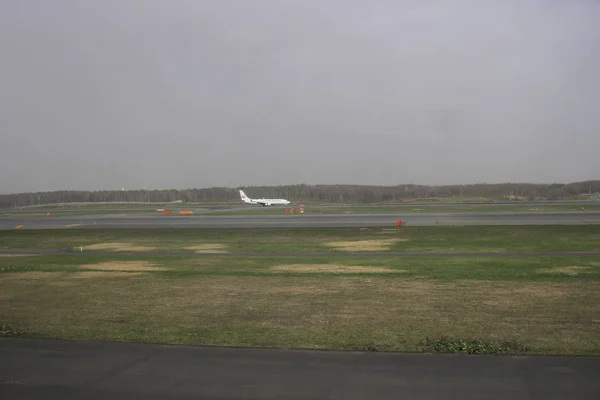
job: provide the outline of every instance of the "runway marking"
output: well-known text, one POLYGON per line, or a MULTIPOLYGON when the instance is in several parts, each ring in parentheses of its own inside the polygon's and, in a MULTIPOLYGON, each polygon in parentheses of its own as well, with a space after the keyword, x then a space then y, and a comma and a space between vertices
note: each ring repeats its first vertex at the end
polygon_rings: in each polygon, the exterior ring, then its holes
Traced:
POLYGON ((78 224, 72 224, 66 225, 64 226, 68 228, 71 227, 81 226, 81 223, 76 223, 78 224))

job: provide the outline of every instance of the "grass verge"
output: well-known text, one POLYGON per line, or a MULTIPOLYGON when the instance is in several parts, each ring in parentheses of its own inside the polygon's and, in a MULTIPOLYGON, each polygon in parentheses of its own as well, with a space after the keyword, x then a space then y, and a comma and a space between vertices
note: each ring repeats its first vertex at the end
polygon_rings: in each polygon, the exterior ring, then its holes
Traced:
POLYGON ((423 346, 424 351, 440 353, 455 353, 478 354, 491 354, 495 355, 512 354, 523 354, 529 351, 528 347, 519 343, 505 340, 500 342, 496 341, 488 341, 472 339, 456 339, 445 335, 437 339, 428 338, 424 341, 423 346))
POLYGON ((86 252, 118 251, 145 252, 149 251, 162 252, 240 253, 246 252, 281 253, 325 252, 361 252, 378 251, 430 253, 461 252, 557 252, 561 251, 580 252, 600 250, 600 225, 584 225, 580 226, 486 226, 440 227, 368 228, 267 228, 245 229, 167 229, 19 230, 0 232, 0 248, 45 248, 82 249, 86 252))
POLYGON ((346 276, 377 277, 397 277, 449 281, 474 279, 478 280, 527 281, 582 281, 595 282, 600 281, 600 257, 492 257, 413 257, 409 258, 395 257, 335 257, 253 257, 191 258, 183 256, 146 257, 133 255, 121 256, 83 253, 83 255, 15 256, 0 257, 0 277, 4 274, 30 272, 53 273, 75 273, 83 270, 133 272, 144 271, 172 278, 202 276, 249 276, 259 277, 280 276, 329 277, 346 276))
POLYGON ((12 338, 26 336, 26 332, 20 329, 8 324, 2 323, 0 323, 0 337, 5 338, 12 338))

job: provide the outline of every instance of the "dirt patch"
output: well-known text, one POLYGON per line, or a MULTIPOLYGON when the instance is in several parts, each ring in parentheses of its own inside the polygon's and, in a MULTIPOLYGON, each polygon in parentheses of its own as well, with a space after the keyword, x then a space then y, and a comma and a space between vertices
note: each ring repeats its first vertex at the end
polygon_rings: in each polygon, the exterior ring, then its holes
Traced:
POLYGON ((152 251, 156 249, 155 247, 147 246, 134 245, 134 244, 118 242, 113 242, 111 243, 103 243, 86 246, 84 246, 84 249, 93 250, 101 250, 124 251, 143 252, 148 251, 152 251))
POLYGON ((77 272, 69 275, 69 278, 75 279, 90 278, 95 278, 116 277, 127 277, 140 276, 145 274, 142 272, 135 272, 113 271, 85 271, 81 272, 77 272))
POLYGON ((88 269, 104 271, 155 271, 161 268, 149 262, 143 261, 124 261, 122 262, 105 262, 96 264, 92 264, 80 265, 80 269, 88 269))
POLYGON ((347 251, 377 251, 388 250, 389 247, 397 242, 402 241, 406 241, 409 239, 380 239, 378 240, 374 239, 372 240, 350 241, 344 241, 330 242, 326 243, 327 246, 332 247, 338 250, 347 251))
POLYGON ((564 267, 545 268, 537 269, 536 272, 540 274, 552 274, 573 275, 577 275, 581 273, 591 272, 592 267, 586 266, 568 266, 564 267))
POLYGON ((225 245, 221 244, 200 244, 202 245, 198 245, 185 247, 186 250, 191 250, 195 252, 196 253, 226 253, 225 245))
POLYGON ((362 266, 356 266, 333 264, 288 264, 286 265, 280 265, 269 268, 273 271, 282 272, 315 273, 406 273, 406 270, 402 270, 378 267, 362 266))

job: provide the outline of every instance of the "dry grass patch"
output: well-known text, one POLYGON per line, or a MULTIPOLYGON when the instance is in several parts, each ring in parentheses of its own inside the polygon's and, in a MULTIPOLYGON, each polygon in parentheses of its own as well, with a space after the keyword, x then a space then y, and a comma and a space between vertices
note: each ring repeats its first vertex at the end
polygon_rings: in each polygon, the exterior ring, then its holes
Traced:
POLYGON ((83 271, 69 274, 69 278, 76 279, 99 278, 105 278, 109 277, 113 278, 120 277, 126 277, 141 276, 146 273, 140 272, 136 272, 114 271, 83 271))
POLYGON ((43 281, 45 285, 47 284, 64 286, 69 284, 64 279, 96 278, 115 277, 122 277, 139 276, 145 274, 141 272, 109 271, 86 271, 70 273, 71 272, 54 272, 33 271, 29 272, 20 272, 0 275, 0 283, 7 283, 11 282, 15 284, 20 281, 43 281))
MULTIPOLYGON (((377 233, 380 234, 398 234, 400 231, 400 229, 396 228, 383 228, 377 233)), ((404 238, 403 239, 399 239, 397 240, 404 241, 408 241, 408 239, 404 238)))
POLYGON ((202 245, 198 245, 185 247, 186 250, 191 250, 195 252, 196 253, 226 253, 226 246, 222 244, 200 244, 202 245))
POLYGON ((332 291, 321 287, 313 285, 306 286, 300 285, 288 286, 290 285, 286 285, 282 286, 273 287, 268 289, 268 293, 276 295, 279 294, 309 295, 322 294, 326 294, 332 291))
POLYGON ((455 282, 464 290, 473 290, 474 284, 484 293, 489 293, 495 297, 495 302, 506 304, 513 304, 515 300, 523 297, 541 299, 547 298, 558 301, 563 301, 568 294, 568 290, 564 290, 571 284, 547 283, 538 283, 540 282, 518 284, 507 281, 479 280, 459 280, 455 282))
POLYGON ((156 247, 136 245, 128 243, 118 242, 113 242, 109 243, 102 243, 86 246, 84 246, 85 249, 94 250, 102 250, 123 251, 144 252, 148 251, 152 251, 156 249, 156 247))
POLYGON ((150 262, 144 261, 114 261, 112 262, 106 262, 95 264, 90 264, 80 265, 80 269, 88 269, 104 271, 155 271, 161 268, 150 262))
POLYGON ((1 281, 8 280, 46 280, 58 278, 63 276, 66 274, 63 272, 53 272, 33 271, 28 272, 19 272, 3 274, 0 278, 1 281))
POLYGON ((540 274, 556 274, 569 275, 573 276, 582 273, 588 273, 592 271, 592 267, 588 266, 568 266, 564 267, 560 267, 546 268, 537 269, 536 272, 540 274))
POLYGON ((379 267, 363 266, 357 266, 334 264, 287 264, 285 265, 280 265, 271 267, 270 270, 278 272, 318 273, 406 273, 407 271, 403 270, 379 267))
POLYGON ((330 247, 334 247, 336 250, 349 251, 377 251, 388 250, 390 246, 400 241, 406 241, 409 239, 402 239, 399 238, 395 239, 376 239, 370 240, 348 241, 343 241, 329 242, 324 244, 330 247))
POLYGON ((600 262, 592 262, 587 265, 595 267, 600 267, 600 262))
POLYGON ((568 291, 562 289, 562 286, 552 285, 529 285, 527 286, 522 286, 511 290, 509 295, 516 294, 520 296, 527 296, 534 297, 540 299, 548 298, 557 299, 564 299, 568 295, 568 291))
POLYGON ((69 285, 54 287, 43 282, 19 281, 1 281, 0 291, 5 297, 0 304, 0 316, 7 316, 7 323, 17 322, 31 333, 40 330, 57 337, 86 339, 151 341, 207 345, 296 347, 338 349, 353 349, 365 345, 400 351, 414 351, 425 337, 453 336, 490 340, 512 339, 527 345, 536 351, 558 353, 599 353, 598 322, 600 318, 600 293, 597 282, 536 282, 467 280, 448 282, 397 278, 340 276, 332 278, 310 276, 187 276, 179 278, 155 276, 149 274, 100 271, 84 271, 72 275, 103 278, 88 284, 86 280, 64 279, 69 285), (135 278, 129 279, 107 279, 119 276, 135 278))

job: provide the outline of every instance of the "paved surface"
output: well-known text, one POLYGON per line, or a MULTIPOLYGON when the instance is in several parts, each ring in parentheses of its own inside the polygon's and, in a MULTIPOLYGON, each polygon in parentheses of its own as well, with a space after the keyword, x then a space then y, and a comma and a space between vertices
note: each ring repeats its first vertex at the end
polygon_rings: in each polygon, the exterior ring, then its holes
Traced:
MULTIPOLYGON (((226 203, 207 205, 200 204, 162 203, 128 202, 72 202, 67 203, 26 206, 16 208, 12 207, 8 208, 0 208, 0 212, 30 212, 38 210, 40 212, 80 209, 83 207, 91 207, 91 209, 116 210, 131 209, 144 210, 162 208, 176 208, 180 207, 196 209, 216 210, 219 209, 256 209, 258 206, 249 206, 240 202, 238 203, 226 203)), ((398 203, 394 204, 386 203, 318 203, 313 202, 307 205, 310 207, 327 208, 362 207, 396 207, 400 208, 405 207, 437 207, 483 205, 504 206, 552 206, 567 205, 571 206, 594 205, 600 205, 600 199, 591 198, 586 200, 558 200, 536 201, 510 201, 506 200, 492 201, 440 202, 439 203, 425 202, 398 203)), ((292 206, 301 201, 292 200, 292 206)))
POLYGON ((0 218, 0 229, 14 229, 19 225, 19 229, 108 228, 207 228, 228 227, 232 228, 267 227, 395 227, 398 220, 402 220, 405 226, 466 225, 567 225, 600 224, 600 211, 581 211, 575 212, 471 213, 459 213, 376 215, 372 214, 358 215, 315 215, 239 216, 167 216, 163 215, 143 216, 101 215, 51 217, 47 216, 22 218, 8 217, 0 218))
POLYGON ((245 349, 205 348, 114 343, 43 341, 19 339, 1 339, 0 344, 0 399, 130 399, 134 398, 155 399, 378 399, 512 399, 600 399, 600 357, 514 357, 373 353, 354 353, 245 349))

